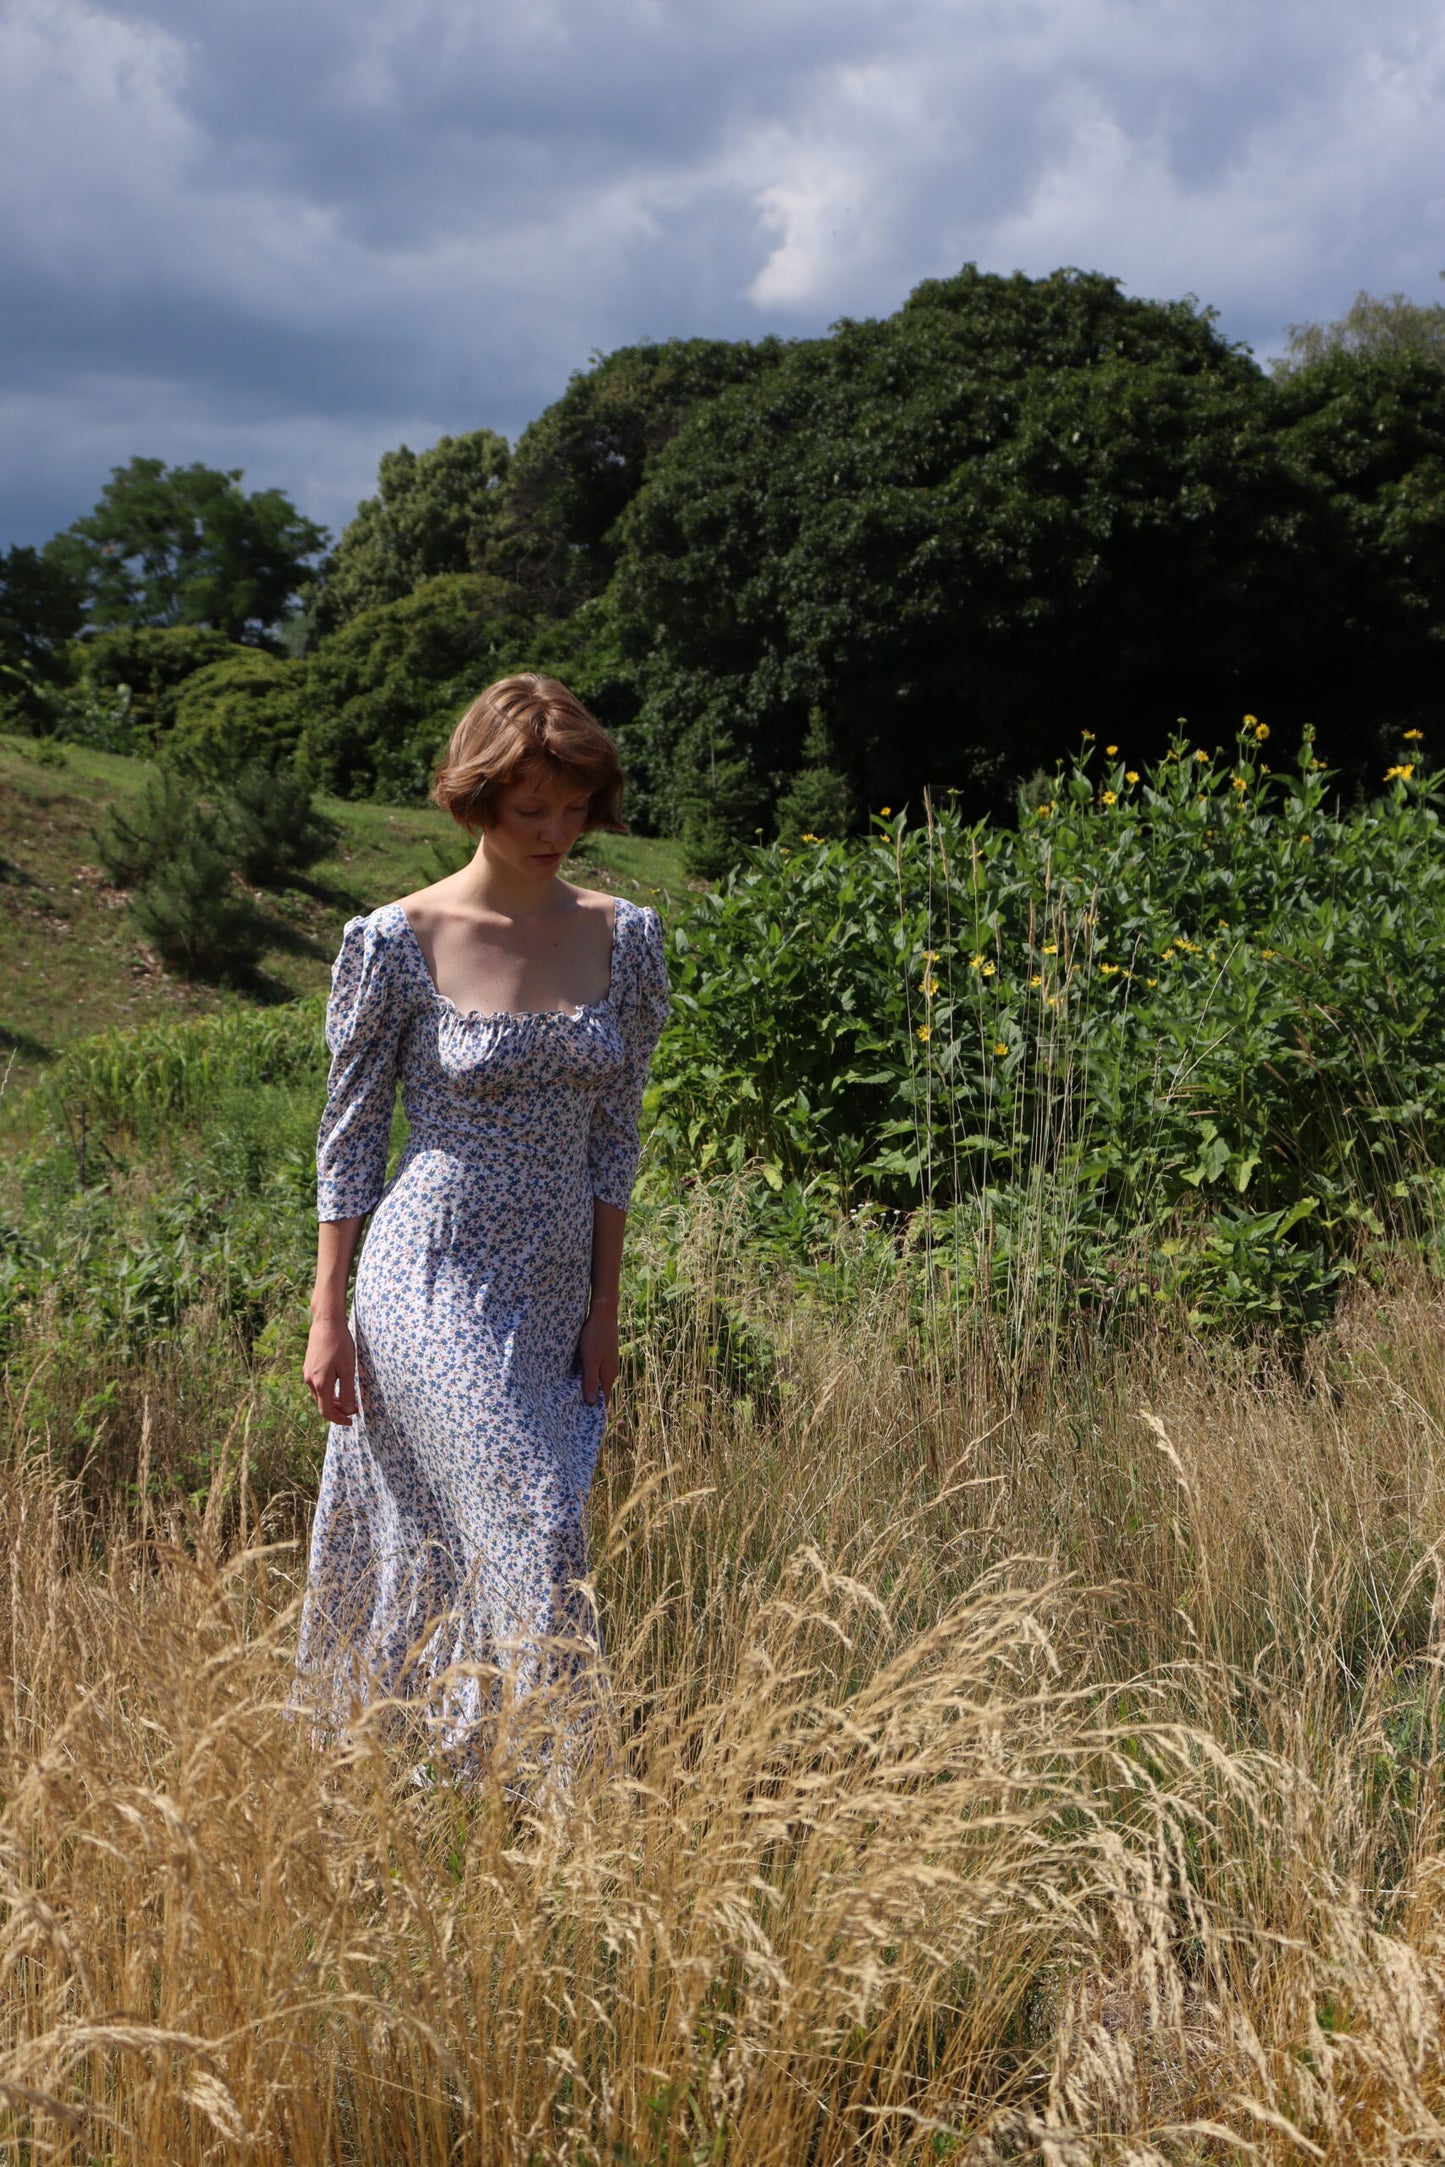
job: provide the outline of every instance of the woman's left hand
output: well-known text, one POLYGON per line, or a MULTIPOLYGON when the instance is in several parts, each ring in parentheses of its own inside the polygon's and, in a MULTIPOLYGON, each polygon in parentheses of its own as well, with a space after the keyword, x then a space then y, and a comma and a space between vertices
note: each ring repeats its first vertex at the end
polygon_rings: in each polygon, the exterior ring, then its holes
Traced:
POLYGON ((582 1328, 579 1340, 579 1354, 584 1402, 590 1406, 596 1404, 599 1387, 610 1404, 619 1367, 619 1329, 617 1311, 593 1307, 582 1328))

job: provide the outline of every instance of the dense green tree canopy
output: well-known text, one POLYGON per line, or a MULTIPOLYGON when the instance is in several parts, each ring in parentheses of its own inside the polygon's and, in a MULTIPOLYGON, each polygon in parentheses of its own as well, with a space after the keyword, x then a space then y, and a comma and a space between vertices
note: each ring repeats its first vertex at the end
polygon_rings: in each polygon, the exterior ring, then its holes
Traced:
POLYGON ((1436 559, 1421 556, 1440 513, 1435 449, 1445 411, 1440 373, 1413 362, 1375 379, 1315 372, 1278 388, 1192 304, 1133 301, 1107 278, 1064 271, 1039 281, 969 271, 919 288, 897 315, 789 348, 774 367, 696 410, 656 461, 613 536, 620 554, 610 601, 643 698, 634 741, 670 825, 724 788, 723 818, 746 835, 781 778, 799 767, 809 714, 820 713, 835 760, 867 804, 946 785, 1001 804, 1018 777, 1090 728, 1148 752, 1186 715, 1199 731, 1222 737, 1250 709, 1277 723, 1358 727, 1359 708, 1341 693, 1387 630, 1393 645, 1377 675, 1371 711, 1411 720, 1430 683, 1423 601, 1436 559))
POLYGON ((506 568, 541 615, 557 616, 601 591, 612 570, 611 533, 655 459, 693 411, 733 385, 749 382, 775 365, 786 349, 776 338, 754 344, 694 338, 618 348, 572 378, 567 389, 520 437, 511 470, 505 544, 506 568))
POLYGON ((376 496, 363 501, 322 568, 311 613, 314 629, 322 637, 367 609, 402 598, 423 582, 446 574, 482 571, 498 519, 509 456, 506 440, 485 427, 459 436, 445 436, 419 455, 404 445, 381 456, 376 496))
POLYGON ((319 784, 346 798, 375 796, 405 803, 424 794, 437 757, 463 706, 493 678, 528 663, 533 626, 514 610, 512 592, 500 582, 474 575, 452 574, 428 581, 400 600, 365 611, 327 638, 307 661, 300 698, 302 757, 319 784))
POLYGON ((68 673, 67 645, 83 622, 84 593, 80 582, 69 570, 33 548, 16 545, 0 556, 0 713, 10 712, 31 724, 38 720, 43 702, 43 688, 62 681, 68 673))
POLYGON ((212 627, 234 641, 261 639, 288 613, 327 538, 324 530, 299 514, 282 490, 243 492, 241 470, 221 471, 198 463, 170 469, 159 459, 137 458, 114 470, 95 508, 47 545, 48 560, 82 583, 94 627, 186 624, 212 627))

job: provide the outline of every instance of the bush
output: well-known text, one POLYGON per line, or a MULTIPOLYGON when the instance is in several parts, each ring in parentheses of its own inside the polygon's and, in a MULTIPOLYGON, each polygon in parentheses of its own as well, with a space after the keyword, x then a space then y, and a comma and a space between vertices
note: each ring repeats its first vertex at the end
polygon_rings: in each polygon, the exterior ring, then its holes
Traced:
POLYGON ((1081 759, 1059 773, 1023 829, 965 825, 947 808, 921 826, 889 813, 869 841, 766 847, 694 905, 674 933, 674 1013, 654 1071, 660 1147, 674 1165, 761 1166, 775 1186, 829 1179, 851 1196, 924 1211, 936 1237, 959 1244, 961 1272, 1054 1277, 1106 1305, 1181 1290, 1195 1309, 1245 1322, 1320 1315, 1372 1231, 1432 1237, 1445 1147, 1445 1029, 1434 985, 1445 928, 1444 778, 1398 761, 1383 799, 1341 812, 1308 741, 1292 774, 1270 775, 1252 728, 1225 761, 1180 743, 1151 770, 1081 759))
POLYGON ((253 766, 273 767, 294 757, 301 732, 300 692, 307 666, 257 650, 237 650, 189 677, 176 696, 173 732, 167 747, 168 756, 188 773, 209 782, 229 782, 253 766))
POLYGON ((206 626, 183 625, 161 626, 122 626, 92 634, 75 648, 83 681, 93 699, 102 700, 128 687, 131 711, 138 732, 146 734, 152 743, 174 726, 180 689, 195 674, 237 652, 225 635, 206 626))
POLYGON ((240 772, 221 807, 222 835, 229 855, 249 882, 276 887, 303 873, 335 847, 340 832, 335 823, 317 811, 305 781, 288 768, 253 764, 240 772))
POLYGON ((459 574, 429 580, 399 601, 366 610, 321 642, 306 665, 301 694, 301 758, 320 784, 343 798, 381 797, 396 803, 424 798, 435 762, 460 711, 489 681, 515 668, 529 666, 534 626, 511 610, 511 590, 495 581, 459 574))
POLYGON ((150 775, 134 806, 112 808, 96 839, 102 865, 113 884, 129 890, 129 907, 136 926, 170 966, 194 978, 243 976, 255 963, 265 942, 264 925, 235 879, 226 817, 187 790, 181 778, 164 771, 150 775))

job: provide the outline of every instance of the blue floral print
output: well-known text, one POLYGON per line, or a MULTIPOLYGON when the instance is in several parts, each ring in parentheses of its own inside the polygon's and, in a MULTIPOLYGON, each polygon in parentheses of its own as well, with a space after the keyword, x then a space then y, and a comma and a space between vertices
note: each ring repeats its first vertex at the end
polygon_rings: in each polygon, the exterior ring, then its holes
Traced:
POLYGON ((594 1198, 626 1208, 637 1170, 639 1113, 647 1069, 669 1005, 658 914, 617 898, 608 995, 574 1010, 464 1013, 437 991, 406 913, 395 903, 348 922, 334 970, 325 1031, 332 1061, 318 1143, 318 1216, 326 1221, 372 1212, 355 1279, 353 1306, 360 1412, 350 1426, 331 1426, 316 1510, 298 1664, 312 1700, 342 1721, 351 1706, 386 1697, 440 1696, 443 1743, 465 1752, 506 1673, 520 1693, 548 1672, 548 1643, 596 1640, 582 1581, 587 1566, 584 1509, 607 1417, 604 1398, 585 1404, 577 1343, 589 1302, 594 1198), (410 1130, 394 1179, 383 1187, 397 1080, 410 1130))

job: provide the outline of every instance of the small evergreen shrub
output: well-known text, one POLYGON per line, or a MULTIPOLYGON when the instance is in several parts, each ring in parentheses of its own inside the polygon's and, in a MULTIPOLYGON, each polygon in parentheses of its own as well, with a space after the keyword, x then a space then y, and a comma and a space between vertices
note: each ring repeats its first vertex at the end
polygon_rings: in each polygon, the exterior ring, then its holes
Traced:
POLYGON ((226 816, 195 796, 175 773, 152 773, 133 806, 113 808, 97 837, 99 857, 109 880, 128 891, 132 921, 170 967, 198 979, 242 976, 253 967, 265 942, 265 927, 234 877, 234 850, 226 816))
POLYGON ((224 838, 231 857, 248 882, 278 888, 308 869, 335 847, 339 833, 335 823, 317 811, 306 781, 286 766, 270 767, 255 761, 238 774, 221 810, 224 838))

